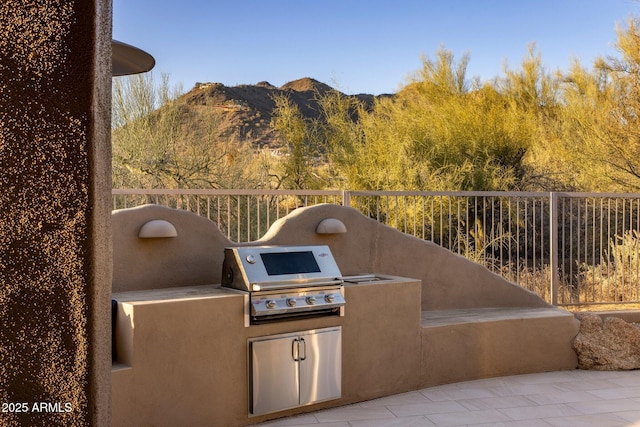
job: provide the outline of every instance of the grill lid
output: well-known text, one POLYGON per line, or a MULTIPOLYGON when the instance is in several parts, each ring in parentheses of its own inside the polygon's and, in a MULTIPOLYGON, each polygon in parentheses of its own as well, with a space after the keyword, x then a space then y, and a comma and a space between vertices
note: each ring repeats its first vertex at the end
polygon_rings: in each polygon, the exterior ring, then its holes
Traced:
POLYGON ((343 282, 341 274, 328 246, 324 245, 314 245, 310 246, 271 246, 235 247, 225 248, 225 253, 222 276, 222 286, 248 291, 256 291, 276 289, 285 289, 302 286, 320 286, 338 284, 343 282))

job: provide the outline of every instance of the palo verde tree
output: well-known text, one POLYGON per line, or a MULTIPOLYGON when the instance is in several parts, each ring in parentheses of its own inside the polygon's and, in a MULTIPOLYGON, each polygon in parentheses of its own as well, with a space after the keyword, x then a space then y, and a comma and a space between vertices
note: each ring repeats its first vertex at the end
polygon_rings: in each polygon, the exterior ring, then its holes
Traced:
POLYGON ((535 44, 531 44, 518 69, 505 68, 504 77, 494 80, 494 86, 506 102, 505 107, 516 120, 513 125, 520 127, 520 140, 526 147, 526 152, 520 160, 513 163, 519 183, 518 188, 522 190, 533 190, 540 191, 576 189, 572 166, 568 161, 562 149, 562 117, 564 105, 561 90, 561 81, 559 71, 550 72, 543 66, 541 54, 536 51, 535 44))
POLYGON ((563 140, 574 166, 589 182, 590 189, 616 191, 638 191, 640 187, 640 19, 630 17, 626 27, 617 27, 617 41, 615 46, 618 52, 619 57, 599 58, 595 63, 592 71, 586 70, 576 62, 565 78, 564 95, 566 106, 564 118, 566 124, 563 134, 563 140))
POLYGON ((218 127, 221 119, 219 114, 205 106, 194 107, 189 110, 176 100, 181 93, 180 88, 170 88, 167 75, 163 75, 160 82, 156 83, 153 73, 115 78, 113 85, 113 108, 112 131, 113 153, 113 185, 117 188, 225 188, 256 187, 260 178, 256 168, 252 151, 233 140, 222 140, 218 135, 218 127))
POLYGON ((397 179, 401 172, 401 165, 404 155, 399 145, 388 145, 385 139, 380 137, 384 126, 384 120, 373 112, 382 100, 376 101, 373 111, 367 110, 364 104, 354 97, 349 97, 337 92, 327 92, 320 100, 320 104, 323 115, 324 135, 330 162, 330 175, 335 186, 357 189, 378 190, 389 190, 398 184, 397 179))
POLYGON ((518 188, 523 175, 521 162, 531 142, 532 130, 522 118, 519 110, 510 105, 509 100, 490 85, 483 86, 466 78, 467 54, 457 63, 450 51, 439 49, 435 60, 423 59, 423 66, 414 79, 392 98, 378 100, 370 111, 362 105, 333 94, 323 100, 331 156, 351 187, 375 190, 387 189, 450 190, 504 190, 518 188))
POLYGON ((270 176, 276 180, 275 188, 302 189, 318 189, 323 187, 325 183, 319 172, 319 165, 323 163, 321 146, 322 142, 322 130, 317 120, 305 118, 300 111, 299 107, 295 104, 285 95, 274 96, 275 107, 272 118, 271 127, 280 133, 286 145, 283 159, 270 176))

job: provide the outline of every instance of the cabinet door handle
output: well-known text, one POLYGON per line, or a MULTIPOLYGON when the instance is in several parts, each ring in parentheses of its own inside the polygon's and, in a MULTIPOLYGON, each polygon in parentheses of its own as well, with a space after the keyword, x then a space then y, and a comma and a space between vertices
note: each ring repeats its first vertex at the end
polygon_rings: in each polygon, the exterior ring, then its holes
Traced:
POLYGON ((294 361, 299 361, 299 342, 298 338, 294 338, 292 342, 292 357, 294 361))
POLYGON ((302 357, 298 360, 302 361, 306 360, 306 343, 305 339, 301 337, 300 340, 300 344, 301 342, 303 350, 303 354, 302 357))

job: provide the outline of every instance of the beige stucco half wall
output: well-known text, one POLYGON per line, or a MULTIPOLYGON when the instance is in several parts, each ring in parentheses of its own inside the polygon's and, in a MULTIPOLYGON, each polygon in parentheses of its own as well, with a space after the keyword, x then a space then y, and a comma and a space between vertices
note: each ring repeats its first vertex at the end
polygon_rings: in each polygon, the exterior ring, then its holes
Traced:
POLYGON ((223 253, 223 248, 233 244, 220 231, 216 224, 209 220, 189 212, 156 205, 145 205, 139 207, 113 211, 112 216, 113 242, 113 292, 211 284, 220 282, 223 253), (152 238, 144 239, 137 237, 143 225, 151 220, 166 220, 176 228, 177 238, 152 238))
MULTIPOLYGON (((287 216, 275 222, 263 238, 247 245, 294 245, 325 244, 329 246, 343 274, 377 273, 422 279, 422 310, 435 310, 496 307, 550 307, 539 296, 503 279, 485 268, 439 246, 410 236, 366 217, 353 208, 327 204, 297 209, 287 216), (315 233, 317 224, 325 218, 337 218, 346 225, 347 232, 343 234, 325 235, 315 233)), ((213 222, 188 212, 151 205, 113 212, 114 273, 113 292, 220 283, 224 247, 238 244, 227 239, 213 222), (178 236, 174 238, 154 239, 138 239, 138 231, 146 222, 154 219, 162 219, 171 222, 176 228, 178 236)))

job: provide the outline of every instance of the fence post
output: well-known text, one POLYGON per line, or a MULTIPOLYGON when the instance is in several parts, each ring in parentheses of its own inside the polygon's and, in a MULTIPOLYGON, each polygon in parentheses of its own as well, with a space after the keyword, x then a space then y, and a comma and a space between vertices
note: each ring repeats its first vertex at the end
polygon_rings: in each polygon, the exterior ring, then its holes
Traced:
POLYGON ((351 196, 351 192, 348 190, 343 190, 342 193, 343 201, 342 205, 348 207, 350 207, 351 203, 350 202, 351 196))
POLYGON ((558 304, 559 282, 559 275, 558 264, 559 260, 558 247, 558 194, 554 192, 550 192, 549 199, 549 210, 550 214, 549 223, 549 227, 550 269, 550 292, 551 304, 555 306, 558 304))

